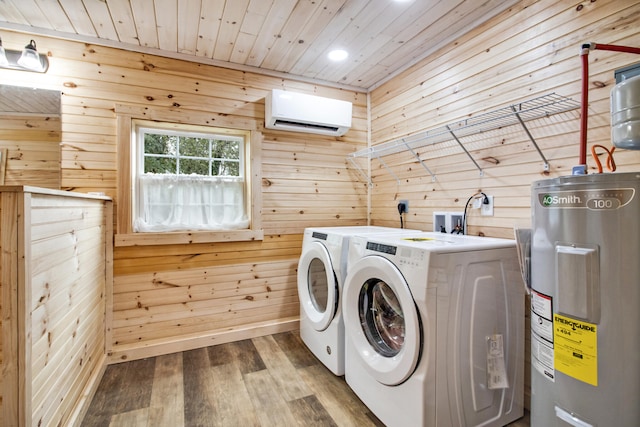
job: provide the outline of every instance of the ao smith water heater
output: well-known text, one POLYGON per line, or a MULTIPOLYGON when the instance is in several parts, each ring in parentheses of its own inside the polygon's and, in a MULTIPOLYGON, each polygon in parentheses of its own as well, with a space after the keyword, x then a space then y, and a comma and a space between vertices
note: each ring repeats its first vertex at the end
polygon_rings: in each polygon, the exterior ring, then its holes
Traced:
POLYGON ((531 353, 532 375, 531 425, 537 427, 574 426, 579 427, 639 426, 640 421, 640 335, 637 331, 640 326, 640 172, 571 176, 539 181, 532 188, 533 225, 531 239, 531 353))
MULTIPOLYGON (((573 175, 535 182, 532 186, 531 276, 531 427, 610 427, 640 427, 640 251, 640 173, 603 173, 586 175, 586 84, 583 88, 583 107, 580 166, 575 167, 573 175)), ((640 75, 615 88, 612 94, 612 140, 616 147, 640 150, 640 75)), ((640 49, 606 45, 600 48, 640 54, 640 49)), ((609 164, 611 172, 616 169, 612 157, 609 164)), ((594 49, 595 43, 582 48, 594 49)), ((586 70, 586 53, 582 55, 586 70)))

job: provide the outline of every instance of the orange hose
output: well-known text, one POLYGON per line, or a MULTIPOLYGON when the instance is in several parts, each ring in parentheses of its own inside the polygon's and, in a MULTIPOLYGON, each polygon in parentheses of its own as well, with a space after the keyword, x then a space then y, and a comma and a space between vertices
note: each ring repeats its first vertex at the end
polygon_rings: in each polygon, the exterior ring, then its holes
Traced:
POLYGON ((603 168, 598 155, 595 148, 602 148, 607 154, 607 168, 610 172, 614 172, 616 170, 616 166, 615 161, 613 157, 613 152, 615 151, 615 147, 612 147, 611 150, 608 149, 602 145, 598 144, 594 144, 591 148, 591 152, 597 167, 599 173, 603 173, 603 168))

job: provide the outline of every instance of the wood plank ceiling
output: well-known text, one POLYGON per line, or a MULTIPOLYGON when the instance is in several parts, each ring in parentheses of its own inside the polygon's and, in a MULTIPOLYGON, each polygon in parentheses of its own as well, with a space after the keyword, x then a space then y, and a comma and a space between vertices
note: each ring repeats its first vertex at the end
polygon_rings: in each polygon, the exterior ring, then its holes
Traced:
MULTIPOLYGON (((6 29, 53 36, 240 69, 369 91, 456 38, 514 4, 517 0, 160 0, 0 0, 0 31, 6 29), (344 62, 332 63, 327 58, 328 51, 337 48, 344 49, 350 54, 344 62)), ((5 46, 17 50, 23 46, 5 46)))

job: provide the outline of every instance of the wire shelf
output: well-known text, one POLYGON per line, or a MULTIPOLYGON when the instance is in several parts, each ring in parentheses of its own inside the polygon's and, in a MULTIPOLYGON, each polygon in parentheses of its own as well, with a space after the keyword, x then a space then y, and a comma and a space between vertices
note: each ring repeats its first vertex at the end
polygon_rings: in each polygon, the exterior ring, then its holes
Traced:
MULTIPOLYGON (((460 138, 520 124, 526 131, 545 163, 545 169, 549 168, 548 163, 531 135, 525 126, 525 122, 543 118, 580 108, 580 103, 570 98, 553 93, 542 96, 477 115, 477 116, 461 120, 439 127, 377 145, 349 154, 347 158, 357 167, 360 167, 353 161, 357 158, 377 158, 405 151, 410 151, 417 157, 414 150, 429 145, 450 141, 456 141, 476 165, 482 174, 482 170, 461 143, 460 138)), ((417 158, 425 168, 431 173, 421 159, 417 158)), ((431 174, 434 181, 435 176, 431 174)))

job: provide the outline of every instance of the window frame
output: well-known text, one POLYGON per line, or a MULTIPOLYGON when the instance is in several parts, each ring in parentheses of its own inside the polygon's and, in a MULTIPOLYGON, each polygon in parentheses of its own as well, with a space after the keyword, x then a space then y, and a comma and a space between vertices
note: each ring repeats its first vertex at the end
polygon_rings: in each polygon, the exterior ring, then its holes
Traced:
POLYGON ((209 171, 211 171, 211 162, 218 160, 225 162, 238 163, 238 168, 241 175, 226 175, 222 176, 214 175, 199 175, 203 177, 218 178, 235 178, 244 181, 247 167, 245 160, 247 152, 246 145, 250 143, 250 132, 247 131, 215 128, 210 129, 199 126, 197 128, 192 125, 182 125, 172 124, 169 126, 165 123, 152 122, 133 119, 136 135, 138 139, 136 147, 137 151, 137 160, 136 165, 138 174, 144 174, 145 157, 168 158, 173 158, 177 159, 176 166, 179 170, 182 160, 191 159, 203 160, 209 162, 209 171), (203 139, 208 139, 210 143, 212 139, 218 138, 222 139, 228 137, 228 141, 232 141, 239 142, 241 139, 242 148, 237 159, 196 156, 183 155, 178 152, 173 156, 151 153, 146 153, 144 147, 144 134, 160 134, 169 136, 184 137, 195 137, 203 139))
POLYGON ((262 208, 260 181, 261 173, 261 148, 262 134, 258 129, 259 124, 253 120, 243 120, 240 127, 232 120, 227 120, 214 126, 210 126, 211 115, 195 112, 187 118, 176 119, 176 112, 124 105, 116 105, 117 129, 117 201, 115 246, 155 245, 172 244, 188 244, 218 242, 264 240, 260 213, 262 208), (155 128, 182 128, 187 127, 204 130, 208 133, 223 133, 239 135, 246 135, 244 156, 245 162, 245 195, 247 215, 249 219, 249 228, 241 230, 201 231, 133 232, 133 216, 135 212, 135 185, 134 175, 137 166, 134 162, 139 160, 136 125, 145 122, 155 128))

